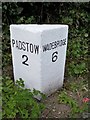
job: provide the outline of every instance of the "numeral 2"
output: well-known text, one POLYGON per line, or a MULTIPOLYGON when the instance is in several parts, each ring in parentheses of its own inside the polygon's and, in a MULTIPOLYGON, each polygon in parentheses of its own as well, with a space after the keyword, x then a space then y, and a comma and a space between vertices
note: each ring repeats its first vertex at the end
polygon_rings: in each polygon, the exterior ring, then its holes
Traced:
POLYGON ((25 60, 21 63, 28 66, 29 66, 28 62, 27 64, 28 58, 26 55, 22 55, 22 58, 25 60))

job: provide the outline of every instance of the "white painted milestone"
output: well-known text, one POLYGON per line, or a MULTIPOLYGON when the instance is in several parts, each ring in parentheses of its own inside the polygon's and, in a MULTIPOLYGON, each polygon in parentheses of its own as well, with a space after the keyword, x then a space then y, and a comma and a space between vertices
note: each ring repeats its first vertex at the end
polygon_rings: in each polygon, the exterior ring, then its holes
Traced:
POLYGON ((29 88, 32 90, 33 88, 42 92, 48 95, 54 92, 60 88, 61 88, 63 84, 64 74, 65 65, 66 55, 67 44, 68 36, 68 25, 58 25, 60 24, 54 25, 45 25, 29 24, 25 24, 17 25, 11 24, 10 27, 11 44, 12 54, 13 65, 14 77, 15 81, 21 78, 24 80, 26 89, 27 88, 29 88))

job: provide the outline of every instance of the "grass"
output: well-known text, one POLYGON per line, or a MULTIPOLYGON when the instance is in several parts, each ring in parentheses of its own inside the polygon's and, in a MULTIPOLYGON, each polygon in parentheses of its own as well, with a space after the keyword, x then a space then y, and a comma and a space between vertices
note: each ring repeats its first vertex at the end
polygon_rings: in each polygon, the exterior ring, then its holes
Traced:
POLYGON ((88 93, 88 84, 84 79, 82 80, 78 80, 74 81, 74 80, 70 82, 70 81, 65 84, 64 89, 62 89, 62 92, 61 90, 58 98, 59 103, 61 103, 65 104, 69 106, 71 110, 70 115, 70 117, 74 117, 83 116, 81 115, 85 112, 88 113, 88 102, 83 102, 83 98, 86 97, 87 99, 88 95, 87 97, 88 93))

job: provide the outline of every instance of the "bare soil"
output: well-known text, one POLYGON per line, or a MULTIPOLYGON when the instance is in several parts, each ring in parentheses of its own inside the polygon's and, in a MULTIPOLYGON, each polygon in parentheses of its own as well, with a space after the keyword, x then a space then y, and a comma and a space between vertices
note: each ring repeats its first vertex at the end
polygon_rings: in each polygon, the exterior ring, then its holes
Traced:
POLYGON ((43 112, 41 116, 41 117, 46 118, 67 118, 70 116, 68 116, 70 112, 70 107, 67 105, 63 104, 59 104, 58 100, 59 92, 60 91, 58 91, 54 93, 45 100, 44 103, 46 106, 46 108, 43 112))

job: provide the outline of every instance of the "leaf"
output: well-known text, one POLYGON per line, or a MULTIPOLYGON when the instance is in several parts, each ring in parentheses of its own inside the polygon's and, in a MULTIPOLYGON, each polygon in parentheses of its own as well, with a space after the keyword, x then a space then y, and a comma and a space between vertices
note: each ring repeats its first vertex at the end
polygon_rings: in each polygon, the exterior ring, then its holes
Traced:
POLYGON ((76 68, 74 68, 74 72, 75 74, 79 74, 79 70, 76 68))
POLYGON ((88 37, 88 33, 86 33, 83 35, 87 38, 88 37))
POLYGON ((33 115, 37 117, 41 114, 42 109, 44 109, 44 104, 38 103, 34 98, 34 94, 39 93, 39 94, 43 95, 39 92, 41 91, 34 90, 35 93, 33 93, 33 90, 32 93, 30 89, 25 89, 24 86, 24 81, 21 79, 20 79, 16 81, 17 85, 13 84, 12 80, 9 79, 11 78, 5 78, 4 76, 3 81, 3 87, 4 85, 3 90, 3 113, 4 111, 3 117, 6 117, 11 118, 16 117, 17 113, 21 118, 27 118, 33 116, 33 115), (12 83, 12 87, 11 85, 12 83))

